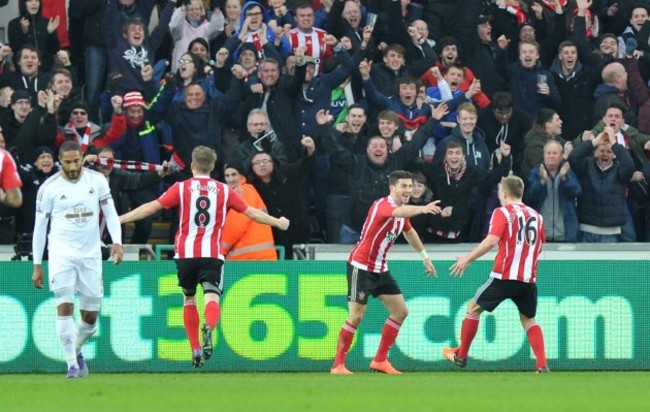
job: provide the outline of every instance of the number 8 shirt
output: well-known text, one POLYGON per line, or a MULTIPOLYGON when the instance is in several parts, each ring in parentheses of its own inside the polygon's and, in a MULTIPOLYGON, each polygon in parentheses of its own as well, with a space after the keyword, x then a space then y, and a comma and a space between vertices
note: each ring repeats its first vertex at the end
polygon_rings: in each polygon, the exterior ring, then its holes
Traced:
POLYGON ((535 283, 537 268, 538 258, 545 240, 543 217, 538 212, 522 203, 515 202, 498 208, 493 212, 490 223, 489 234, 500 238, 498 250, 494 265, 490 276, 502 280, 514 280, 529 283, 535 283))
POLYGON ((176 183, 158 198, 158 202, 166 209, 179 206, 179 227, 175 237, 175 259, 198 258, 217 258, 224 261, 221 244, 222 232, 228 210, 231 208, 239 212, 245 211, 248 206, 237 193, 224 184, 208 177, 196 177, 176 183))

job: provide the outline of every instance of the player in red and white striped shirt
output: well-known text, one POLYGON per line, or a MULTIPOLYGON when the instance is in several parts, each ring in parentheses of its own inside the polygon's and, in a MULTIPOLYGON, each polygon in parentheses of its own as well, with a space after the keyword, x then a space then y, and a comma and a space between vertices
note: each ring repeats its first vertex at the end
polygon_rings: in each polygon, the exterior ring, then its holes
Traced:
POLYGON ((222 281, 224 258, 221 248, 221 235, 227 213, 230 208, 242 213, 254 221, 286 230, 289 226, 289 220, 283 217, 275 218, 262 211, 248 206, 237 193, 224 184, 209 177, 217 160, 215 151, 205 146, 198 146, 193 150, 191 167, 193 178, 175 184, 156 200, 146 203, 120 217, 120 223, 127 223, 145 218, 163 209, 179 207, 179 226, 175 241, 175 259, 178 271, 179 286, 183 288, 184 300, 184 324, 191 347, 194 367, 199 367, 211 356, 213 348, 212 334, 220 317, 219 298, 223 288, 222 281), (199 282, 203 289, 205 305, 205 322, 201 328, 203 345, 199 344, 199 315, 196 305, 196 290, 199 282))
POLYGON ((428 275, 436 275, 436 271, 418 235, 411 225, 408 218, 422 214, 440 214, 439 201, 435 201, 423 206, 408 205, 413 187, 413 179, 409 172, 400 170, 392 172, 389 176, 390 195, 376 200, 370 208, 358 242, 351 252, 347 264, 348 298, 349 316, 340 332, 337 347, 336 357, 330 373, 346 375, 353 374, 345 366, 345 358, 352 342, 355 333, 365 314, 368 296, 378 297, 390 313, 382 331, 382 337, 375 357, 370 365, 370 370, 390 374, 401 374, 387 359, 388 352, 399 332, 400 327, 407 315, 407 310, 404 298, 395 280, 391 275, 386 264, 386 255, 396 238, 403 232, 407 241, 421 256, 428 275))
POLYGON ((498 243, 498 250, 493 268, 487 281, 480 287, 468 305, 466 316, 461 329, 461 345, 457 348, 443 348, 443 357, 460 367, 465 367, 470 346, 477 332, 481 313, 485 310, 492 312, 503 300, 510 299, 516 304, 520 314, 520 319, 536 358, 537 373, 549 372, 545 355, 543 332, 535 320, 537 305, 537 288, 535 283, 538 259, 545 241, 545 235, 542 215, 522 202, 524 183, 519 177, 510 176, 502 179, 499 189, 499 196, 502 206, 494 211, 491 219, 489 234, 473 251, 461 258, 450 268, 452 276, 462 276, 470 263, 487 253, 498 243))
MULTIPOLYGON (((9 153, 3 149, 0 149, 0 203, 12 207, 17 208, 22 205, 22 194, 21 189, 22 183, 20 179, 15 161, 9 153)), ((0 136, 2 136, 1 129, 0 130, 0 136)))

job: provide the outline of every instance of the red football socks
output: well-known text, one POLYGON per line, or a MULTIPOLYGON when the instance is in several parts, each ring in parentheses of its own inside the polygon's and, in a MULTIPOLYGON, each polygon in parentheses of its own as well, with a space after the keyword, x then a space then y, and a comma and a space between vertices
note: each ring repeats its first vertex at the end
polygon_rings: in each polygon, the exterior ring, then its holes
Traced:
POLYGON ((386 360, 388 353, 390 349, 394 343, 399 332, 401 324, 394 320, 389 317, 386 321, 382 331, 382 335, 380 343, 374 360, 378 362, 382 362, 386 360))
POLYGON ((190 343, 192 350, 201 348, 199 341, 199 314, 195 303, 185 303, 183 310, 183 316, 186 333, 190 343))
POLYGON ((545 354, 545 350, 543 334, 541 327, 536 323, 531 324, 533 325, 529 325, 526 331, 529 343, 536 357, 536 364, 538 369, 547 366, 547 362, 545 354))
POLYGON ((209 301, 205 308, 205 320, 208 324, 213 331, 220 319, 220 307, 218 302, 214 301, 209 301))
POLYGON ((458 358, 463 359, 467 358, 470 346, 477 332, 480 320, 480 316, 470 313, 466 313, 466 316, 463 322, 461 330, 461 344, 458 350, 457 355, 458 358))
POLYGON ((348 351, 351 345, 356 331, 356 327, 346 321, 342 327, 340 331, 337 346, 336 357, 334 362, 334 366, 345 363, 345 359, 348 351))

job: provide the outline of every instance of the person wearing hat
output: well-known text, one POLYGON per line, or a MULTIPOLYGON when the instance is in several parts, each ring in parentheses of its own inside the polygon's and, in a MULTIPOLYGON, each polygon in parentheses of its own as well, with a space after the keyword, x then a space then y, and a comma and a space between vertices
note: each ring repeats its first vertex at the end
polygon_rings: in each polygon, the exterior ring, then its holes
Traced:
MULTIPOLYGON (((171 137, 159 131, 149 119, 149 110, 142 94, 137 91, 131 91, 123 96, 123 107, 126 125, 125 131, 111 146, 115 152, 115 158, 122 160, 130 160, 158 164, 162 163, 160 148, 161 142, 164 149, 172 150, 171 137)), ((133 208, 157 198, 158 194, 157 188, 149 188, 126 192, 126 197, 133 208)), ((152 217, 137 221, 131 240, 132 244, 146 244, 151 232, 153 221, 152 217)))
POLYGON ((34 228, 36 205, 36 198, 39 189, 44 182, 59 171, 59 167, 55 162, 56 157, 53 149, 48 146, 43 145, 37 147, 33 152, 29 162, 21 166, 19 171, 21 179, 23 182, 23 206, 17 211, 16 233, 31 239, 34 228))
POLYGON ((3 127, 7 148, 15 153, 16 160, 20 165, 29 161, 33 151, 37 146, 45 144, 53 148, 56 134, 56 121, 54 115, 58 106, 58 102, 51 93, 39 92, 37 103, 32 101, 30 93, 25 90, 15 90, 11 97, 11 111, 3 111, 0 115, 0 123, 3 127))
POLYGON ((70 140, 76 141, 80 146, 83 153, 85 153, 92 148, 99 149, 116 141, 123 135, 126 130, 126 118, 123 112, 122 105, 123 97, 115 95, 111 99, 111 103, 113 107, 113 117, 110 125, 102 127, 91 121, 89 108, 86 102, 82 100, 77 100, 70 105, 70 113, 69 122, 64 126, 59 128, 56 141, 56 147, 58 147, 64 142, 70 140))
POLYGON ((505 90, 506 86, 506 82, 503 76, 497 69, 495 54, 497 46, 493 41, 492 37, 491 16, 479 14, 480 2, 466 2, 466 6, 460 12, 460 23, 458 29, 458 37, 461 51, 463 52, 461 59, 465 65, 469 67, 477 78, 481 80, 482 89, 489 98, 497 91, 505 90))

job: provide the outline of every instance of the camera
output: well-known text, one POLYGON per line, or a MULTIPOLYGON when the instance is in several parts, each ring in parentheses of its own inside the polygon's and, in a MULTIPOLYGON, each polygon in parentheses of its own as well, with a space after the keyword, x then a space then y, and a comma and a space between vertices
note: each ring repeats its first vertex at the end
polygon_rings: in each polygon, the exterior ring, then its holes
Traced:
POLYGON ((14 250, 15 254, 11 259, 13 261, 21 261, 24 256, 29 260, 33 260, 32 251, 32 235, 28 233, 22 233, 20 234, 16 234, 16 242, 14 246, 14 250))

